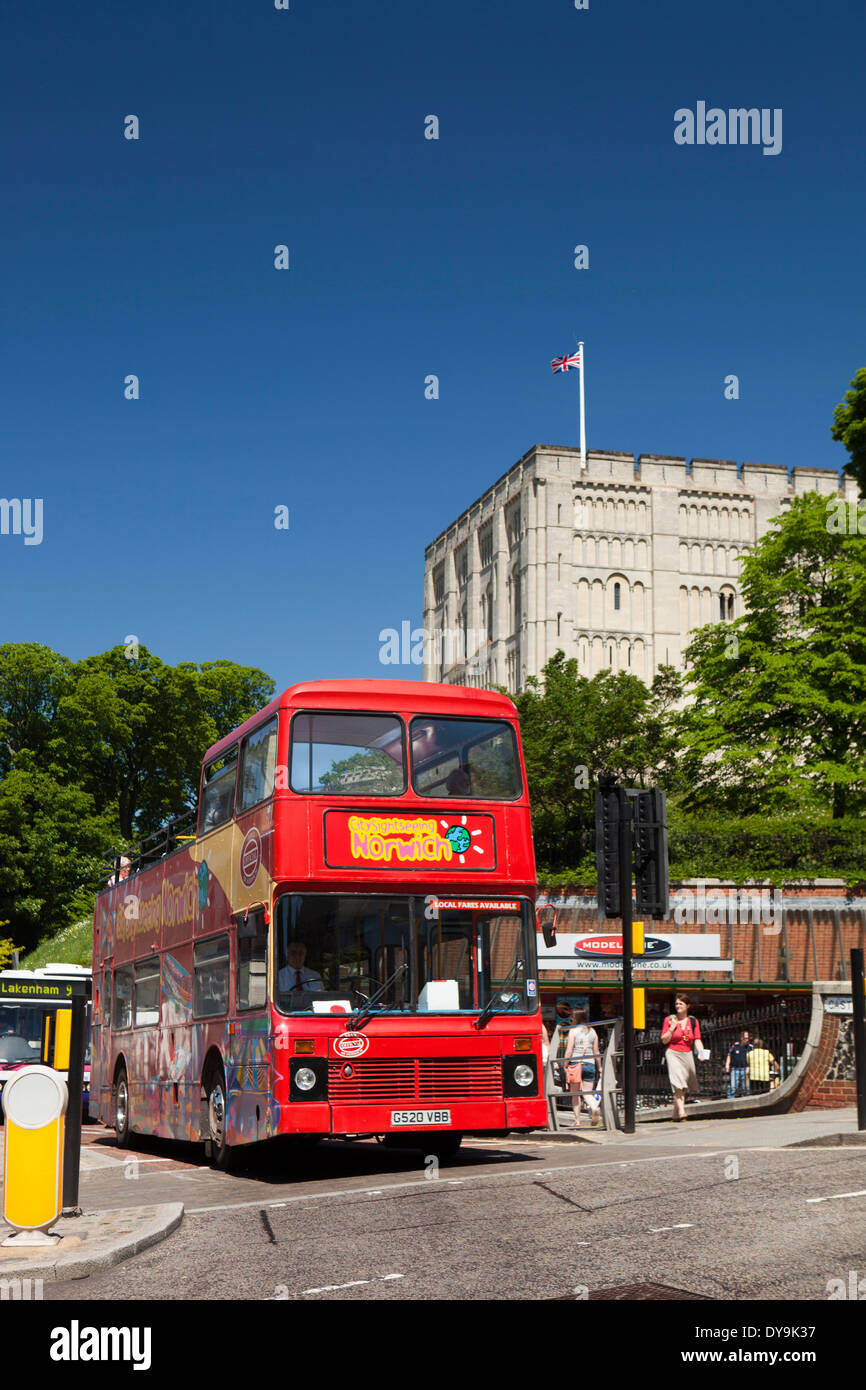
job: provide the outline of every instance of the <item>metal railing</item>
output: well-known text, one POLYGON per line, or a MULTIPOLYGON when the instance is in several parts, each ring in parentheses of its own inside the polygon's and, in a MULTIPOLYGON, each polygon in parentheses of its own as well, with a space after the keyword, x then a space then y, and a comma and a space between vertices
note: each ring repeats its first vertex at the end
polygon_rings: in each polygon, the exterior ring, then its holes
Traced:
MULTIPOLYGON (((568 1033, 573 1025, 557 1026, 551 1036, 548 1061, 544 1074, 544 1089, 548 1107, 548 1132, 558 1132, 564 1128, 561 1122, 561 1114, 573 1114, 572 1092, 565 1081, 565 1055, 568 1033)), ((601 1096, 601 1115, 606 1129, 616 1126, 615 1105, 611 1097, 615 1083, 614 1054, 620 1043, 621 1019, 590 1020, 586 1026, 600 1030, 609 1030, 605 1036, 599 1036, 599 1049, 601 1060, 601 1077, 597 1080, 596 1090, 601 1096)))
POLYGON ((196 817, 197 813, 195 809, 191 809, 181 815, 170 820, 156 831, 141 840, 138 847, 126 852, 115 851, 106 859, 111 865, 116 882, 121 879, 121 858, 129 860, 129 875, 134 873, 165 857, 195 838, 196 817))
MULTIPOLYGON (((748 1031, 751 1044, 758 1036, 776 1061, 779 1069, 771 1084, 783 1082, 794 1068, 801 1055, 808 1033, 811 1016, 811 998, 805 996, 704 1020, 697 1014, 703 1045, 710 1053, 709 1061, 696 1063, 698 1090, 690 1099, 720 1099, 728 1096, 730 1083, 725 1064, 731 1044, 739 1041, 742 1031, 748 1031)), ((636 1106, 639 1111, 670 1105, 672 1098, 666 1063, 666 1047, 661 1044, 661 1029, 648 1029, 636 1035, 637 1067, 637 1085, 636 1106)), ((618 1092, 617 1106, 622 1109, 622 1095, 618 1092)))

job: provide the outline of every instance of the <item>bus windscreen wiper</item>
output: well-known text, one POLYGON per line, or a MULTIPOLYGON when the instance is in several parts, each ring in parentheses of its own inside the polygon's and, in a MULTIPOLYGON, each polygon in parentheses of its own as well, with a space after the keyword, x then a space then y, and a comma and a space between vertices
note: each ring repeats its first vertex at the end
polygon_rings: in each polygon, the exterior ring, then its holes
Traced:
POLYGON ((358 1031, 372 1018, 372 1010, 377 1001, 384 995, 394 981, 407 970, 407 965, 403 962, 367 1001, 365 1005, 356 1013, 349 1015, 346 1024, 346 1030, 358 1031))
POLYGON ((510 1004, 516 999, 520 998, 519 994, 506 994, 505 990, 510 983, 516 971, 523 968, 523 958, 516 958, 503 987, 493 993, 475 1023, 476 1029, 481 1030, 486 1026, 496 1009, 497 1005, 510 1004))

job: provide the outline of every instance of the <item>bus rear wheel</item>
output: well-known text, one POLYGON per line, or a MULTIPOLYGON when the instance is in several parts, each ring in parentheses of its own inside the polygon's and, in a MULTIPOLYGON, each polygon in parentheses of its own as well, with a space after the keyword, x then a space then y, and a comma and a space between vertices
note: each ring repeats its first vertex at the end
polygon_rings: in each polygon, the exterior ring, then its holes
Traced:
POLYGON ((209 1155, 212 1167, 225 1172, 231 1165, 232 1149, 227 1140, 227 1109, 226 1086, 224 1072, 221 1066, 211 1069, 205 1084, 208 1131, 209 1155))
POLYGON ((121 1067, 117 1074, 114 1089, 114 1123, 116 1142, 117 1146, 123 1148, 128 1146, 130 1131, 129 1096, 128 1076, 125 1067, 121 1067))

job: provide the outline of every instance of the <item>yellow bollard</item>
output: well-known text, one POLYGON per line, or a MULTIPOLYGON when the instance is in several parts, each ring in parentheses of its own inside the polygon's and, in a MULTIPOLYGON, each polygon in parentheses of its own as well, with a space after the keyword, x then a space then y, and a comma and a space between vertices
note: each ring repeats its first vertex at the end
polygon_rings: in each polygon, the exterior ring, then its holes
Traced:
POLYGON ((61 1237, 47 1234, 47 1229, 58 1219, 62 1204, 62 1179, 64 1116, 68 1102, 67 1084, 50 1068, 36 1064, 15 1073, 4 1087, 2 1101, 5 1118, 5 1165, 3 1217, 17 1232, 1 1242, 5 1246, 55 1245, 61 1237))

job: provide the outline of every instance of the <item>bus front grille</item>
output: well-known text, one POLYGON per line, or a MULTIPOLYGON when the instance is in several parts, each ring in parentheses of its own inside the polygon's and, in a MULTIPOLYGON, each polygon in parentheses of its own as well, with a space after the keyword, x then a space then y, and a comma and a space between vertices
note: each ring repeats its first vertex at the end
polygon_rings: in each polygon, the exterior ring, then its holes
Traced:
POLYGON ((479 1057, 473 1058, 369 1059, 347 1061, 329 1060, 328 1075, 329 1098, 333 1104, 410 1104, 414 1102, 435 1103, 450 1101, 502 1098, 502 1070, 500 1057, 479 1057))

